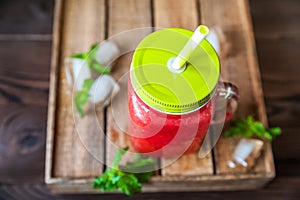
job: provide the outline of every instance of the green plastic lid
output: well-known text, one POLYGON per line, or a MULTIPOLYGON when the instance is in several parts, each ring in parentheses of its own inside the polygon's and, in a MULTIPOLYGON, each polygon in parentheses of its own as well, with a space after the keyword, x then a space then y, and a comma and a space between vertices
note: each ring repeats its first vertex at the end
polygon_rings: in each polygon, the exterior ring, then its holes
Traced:
POLYGON ((143 39, 136 49, 133 56, 130 73, 132 84, 138 96, 147 104, 151 107, 159 111, 170 114, 179 114, 188 113, 200 108, 208 102, 213 95, 220 76, 220 63, 217 54, 212 46, 207 40, 203 40, 197 47, 188 60, 185 70, 180 73, 171 72, 167 64, 172 58, 176 57, 192 35, 192 31, 176 28, 170 28, 156 31, 143 39))

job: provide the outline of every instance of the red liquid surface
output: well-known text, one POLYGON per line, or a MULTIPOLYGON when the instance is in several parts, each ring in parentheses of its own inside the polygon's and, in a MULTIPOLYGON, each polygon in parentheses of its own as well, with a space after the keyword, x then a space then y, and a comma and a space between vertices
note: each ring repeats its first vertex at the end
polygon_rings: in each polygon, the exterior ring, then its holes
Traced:
POLYGON ((132 145, 137 152, 148 154, 152 156, 175 157, 185 154, 192 153, 199 149, 207 133, 211 121, 213 108, 213 101, 211 101, 200 109, 188 114, 176 115, 166 114, 153 109, 142 101, 133 89, 129 78, 128 85, 128 95, 129 119, 129 132, 132 145))

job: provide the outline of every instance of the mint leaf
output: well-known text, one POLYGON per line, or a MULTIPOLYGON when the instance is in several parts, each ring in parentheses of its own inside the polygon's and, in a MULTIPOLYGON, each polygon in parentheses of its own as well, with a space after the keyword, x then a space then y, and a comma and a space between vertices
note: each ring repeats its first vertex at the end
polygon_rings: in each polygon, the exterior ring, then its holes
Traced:
POLYGON ((95 59, 95 55, 97 50, 99 46, 99 43, 96 43, 92 45, 90 49, 87 53, 88 54, 87 59, 87 61, 89 68, 100 74, 109 74, 110 72, 110 70, 104 66, 103 66, 95 59))
POLYGON ((124 167, 133 171, 138 168, 144 166, 153 165, 150 169, 154 169, 154 165, 155 161, 150 158, 138 158, 136 162, 132 162, 128 163, 124 166, 118 166, 118 165, 122 159, 122 156, 128 151, 129 147, 125 147, 118 150, 115 155, 112 162, 112 168, 107 169, 101 176, 95 178, 93 185, 93 188, 111 192, 112 191, 118 190, 128 195, 132 195, 138 192, 141 192, 141 180, 148 180, 153 174, 152 170, 150 177, 150 172, 142 173, 138 173, 143 175, 140 180, 136 173, 131 173, 120 170, 124 167), (147 178, 146 176, 147 173, 147 178))
POLYGON ((134 174, 140 182, 148 182, 151 177, 153 176, 153 172, 155 169, 155 160, 151 158, 139 158, 134 162, 127 162, 125 166, 119 166, 120 170, 129 172, 133 172, 134 174))
POLYGON ((266 129, 262 123, 254 120, 253 116, 249 116, 245 119, 238 119, 230 129, 226 131, 224 135, 225 137, 229 137, 240 136, 248 138, 255 136, 256 136, 270 140, 273 140, 276 136, 281 134, 281 130, 279 127, 271 128, 266 129))
POLYGON ((260 122, 256 121, 255 122, 253 121, 251 125, 249 126, 251 126, 251 130, 256 133, 262 134, 265 133, 265 129, 264 125, 260 122))
POLYGON ((269 128, 268 131, 269 132, 273 135, 280 135, 282 131, 281 130, 279 127, 274 127, 276 128, 269 128))
POLYGON ((94 80, 90 78, 85 80, 84 81, 84 82, 82 86, 82 90, 80 91, 87 92, 88 93, 91 87, 94 82, 94 80))
POLYGON ((87 52, 84 52, 80 54, 72 54, 71 57, 73 58, 82 59, 86 60, 88 67, 96 72, 100 74, 108 74, 110 73, 110 69, 107 68, 99 63, 95 58, 96 52, 99 46, 99 43, 94 43, 87 52))
POLYGON ((89 65, 91 69, 101 74, 110 74, 110 69, 107 68, 101 65, 97 62, 96 62, 94 59, 92 63, 91 61, 89 65))
POLYGON ((263 137, 271 141, 273 140, 273 136, 268 132, 267 131, 260 137, 263 137))
POLYGON ((99 43, 96 43, 92 45, 91 46, 88 52, 91 53, 99 47, 99 43))
POLYGON ((77 92, 75 95, 74 99, 75 105, 76 110, 78 111, 81 117, 83 117, 84 116, 83 107, 88 100, 89 95, 85 92, 80 91, 82 92, 77 92))
POLYGON ((105 191, 110 192, 117 190, 121 191, 127 195, 132 195, 138 192, 141 192, 141 184, 135 176, 135 175, 117 170, 113 169, 108 169, 103 175, 98 177, 94 180, 93 187, 93 188, 98 189, 105 192, 105 191))
POLYGON ((93 184, 93 188, 98 189, 99 189, 102 191, 114 191, 118 189, 116 182, 117 182, 120 177, 117 171, 116 171, 112 169, 108 169, 100 176, 96 178, 95 179, 93 184))
POLYGON ((127 173, 124 173, 124 175, 122 175, 117 183, 119 190, 127 195, 131 195, 137 193, 137 192, 141 192, 141 184, 135 176, 135 175, 127 173))
POLYGON ((71 57, 72 58, 83 59, 87 59, 92 53, 93 55, 93 51, 97 48, 98 48, 98 44, 93 44, 89 50, 89 51, 81 53, 76 54, 72 54, 71 57))
POLYGON ((87 53, 83 53, 79 54, 73 54, 72 53, 71 58, 83 59, 86 59, 87 57, 87 53))
POLYGON ((79 112, 81 118, 82 117, 84 116, 83 108, 86 103, 87 103, 89 96, 89 91, 91 87, 94 82, 94 80, 92 79, 86 79, 83 84, 82 86, 82 90, 77 92, 76 93, 74 97, 75 107, 78 112, 79 112))
MULTIPOLYGON (((110 73, 110 69, 106 68, 107 67, 101 65, 95 58, 95 56, 96 52, 99 47, 98 43, 94 44, 93 44, 87 52, 84 52, 80 54, 72 54, 71 56, 72 58, 83 59, 86 61, 88 68, 100 74, 108 74, 110 73)), ((84 115, 83 108, 86 103, 87 103, 89 95, 89 90, 91 87, 94 81, 93 79, 86 79, 83 84, 82 86, 82 90, 76 93, 74 97, 75 107, 76 109, 79 113, 82 118, 84 115)))
POLYGON ((112 167, 114 168, 118 168, 118 165, 121 160, 123 155, 128 151, 129 147, 127 145, 127 147, 119 149, 115 155, 112 162, 112 167))

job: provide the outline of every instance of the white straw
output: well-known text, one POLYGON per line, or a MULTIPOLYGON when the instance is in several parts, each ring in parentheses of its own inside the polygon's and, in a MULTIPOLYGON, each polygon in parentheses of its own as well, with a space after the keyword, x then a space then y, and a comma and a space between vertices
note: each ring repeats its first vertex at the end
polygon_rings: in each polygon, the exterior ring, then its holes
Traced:
POLYGON ((208 35, 209 32, 209 28, 208 27, 204 25, 200 25, 194 32, 192 36, 186 44, 179 54, 174 60, 172 64, 172 68, 176 70, 178 70, 183 67, 189 58, 192 53, 204 38, 208 35))

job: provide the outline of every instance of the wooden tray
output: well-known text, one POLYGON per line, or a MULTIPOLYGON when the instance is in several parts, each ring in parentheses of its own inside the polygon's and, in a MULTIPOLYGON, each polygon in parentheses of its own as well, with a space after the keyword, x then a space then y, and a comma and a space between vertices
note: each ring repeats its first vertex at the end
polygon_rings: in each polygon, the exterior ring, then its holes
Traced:
MULTIPOLYGON (((151 0, 76 0, 56 0, 54 23, 54 34, 52 58, 48 120, 45 181, 54 192, 61 193, 99 193, 101 192, 90 188, 93 178, 101 174, 104 168, 104 164, 97 161, 85 148, 86 142, 91 151, 109 163, 114 153, 111 143, 107 143, 108 139, 121 146, 127 145, 128 141, 122 132, 114 122, 111 108, 104 109, 96 108, 96 125, 95 116, 87 116, 75 127, 73 116, 72 97, 68 90, 63 64, 64 59, 72 54, 85 51, 94 43, 129 29, 143 27, 180 27, 193 30, 201 23, 214 28, 218 34, 221 44, 222 78, 240 86, 240 102, 237 116, 254 115, 264 123, 267 123, 253 34, 247 0, 151 0), (79 137, 76 130, 85 131, 86 135, 79 137), (105 132, 107 139, 103 138, 105 132), (102 129, 98 130, 99 125, 102 129)), ((191 191, 252 189, 261 187, 274 178, 275 174, 271 145, 268 143, 264 145, 264 150, 255 167, 248 171, 242 168, 229 169, 225 164, 231 155, 237 140, 221 138, 210 154, 204 159, 199 159, 196 154, 184 156, 169 167, 162 169, 160 175, 154 176, 148 184, 143 184, 143 191, 147 192, 166 191, 191 191)), ((117 68, 113 70, 112 75, 118 80, 129 68, 130 56, 123 56, 117 63, 117 68)), ((126 98, 123 102, 126 106, 126 98)), ((167 161, 162 159, 162 163, 167 161)))

